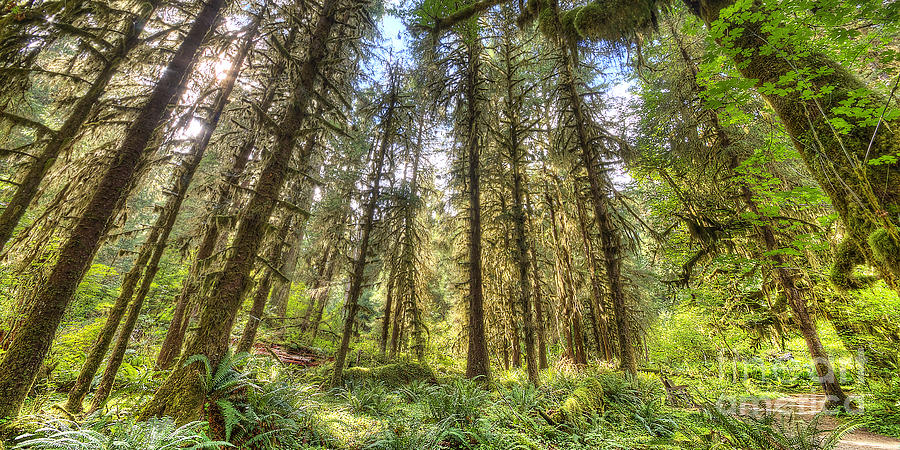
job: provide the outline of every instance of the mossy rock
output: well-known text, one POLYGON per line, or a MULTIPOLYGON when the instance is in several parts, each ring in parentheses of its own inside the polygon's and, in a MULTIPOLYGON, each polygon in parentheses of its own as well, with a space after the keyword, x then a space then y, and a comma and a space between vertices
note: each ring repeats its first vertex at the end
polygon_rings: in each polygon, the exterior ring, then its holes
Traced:
POLYGON ((436 382, 436 377, 434 372, 428 365, 412 362, 402 362, 372 368, 364 367, 355 367, 344 370, 343 376, 346 381, 373 381, 382 383, 387 387, 393 388, 408 384, 414 381, 436 382))
POLYGON ((551 418, 557 423, 568 423, 573 424, 582 423, 585 418, 593 415, 600 414, 604 411, 603 392, 603 388, 599 381, 594 378, 590 378, 583 384, 575 389, 561 404, 558 410, 551 413, 551 418))

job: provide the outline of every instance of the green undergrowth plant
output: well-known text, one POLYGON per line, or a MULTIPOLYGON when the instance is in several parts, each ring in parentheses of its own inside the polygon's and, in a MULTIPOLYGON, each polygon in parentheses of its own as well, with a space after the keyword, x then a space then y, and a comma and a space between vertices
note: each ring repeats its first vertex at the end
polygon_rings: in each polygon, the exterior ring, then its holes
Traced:
POLYGON ((394 404, 394 395, 390 393, 383 383, 375 381, 366 380, 358 382, 347 382, 344 389, 337 396, 349 405, 352 410, 356 412, 369 414, 375 416, 386 414, 394 404))
POLYGON ((780 450, 830 450, 835 448, 844 434, 856 428, 861 424, 857 421, 846 421, 832 430, 826 430, 820 426, 821 414, 814 416, 810 421, 771 414, 756 416, 734 416, 721 411, 713 405, 705 405, 701 412, 695 415, 696 423, 681 428, 693 448, 711 449, 780 450))
POLYGON ((453 378, 448 383, 441 385, 435 385, 430 387, 424 399, 428 411, 432 419, 437 422, 447 421, 452 424, 461 426, 474 424, 481 416, 483 406, 489 401, 490 395, 475 381, 459 378, 453 378))
POLYGON ((346 382, 356 382, 370 380, 378 382, 389 388, 396 388, 410 383, 414 381, 437 382, 435 372, 427 365, 415 362, 399 362, 382 366, 372 367, 354 367, 347 369, 343 372, 343 377, 346 382))
POLYGON ((120 421, 111 421, 106 417, 99 417, 93 420, 81 423, 60 419, 49 419, 45 417, 31 417, 32 420, 43 422, 41 426, 32 432, 20 435, 14 440, 13 449, 70 449, 75 450, 138 449, 153 450, 215 448, 230 447, 229 442, 212 440, 206 434, 206 422, 191 422, 178 427, 171 418, 152 419, 141 423, 131 419, 120 421))
POLYGON ((233 429, 247 419, 240 409, 241 400, 246 397, 246 391, 250 389, 260 389, 252 381, 248 373, 240 370, 239 366, 249 358, 249 354, 245 353, 232 354, 229 350, 214 370, 210 362, 205 355, 194 355, 186 359, 184 365, 189 365, 199 361, 203 364, 205 372, 204 380, 205 396, 204 411, 207 416, 212 434, 227 441, 231 436, 233 429))

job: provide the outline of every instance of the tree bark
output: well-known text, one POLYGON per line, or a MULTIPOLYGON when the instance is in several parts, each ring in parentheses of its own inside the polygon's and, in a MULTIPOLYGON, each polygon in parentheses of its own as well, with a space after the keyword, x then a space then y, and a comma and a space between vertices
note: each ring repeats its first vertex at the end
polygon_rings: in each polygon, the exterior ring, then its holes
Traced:
MULTIPOLYGON (((815 324, 808 311, 807 298, 796 285, 796 275, 788 268, 784 257, 776 252, 780 249, 771 220, 763 215, 760 210, 751 188, 746 181, 740 181, 738 186, 741 200, 750 212, 756 215, 758 221, 754 226, 760 241, 766 250, 778 283, 782 288, 803 336, 821 385, 827 397, 826 407, 849 406, 846 395, 837 381, 832 365, 819 337, 815 324)), ((740 163, 732 147, 733 143, 731 136, 719 120, 717 111, 709 111, 709 122, 716 137, 717 143, 725 152, 729 169, 733 172, 739 167, 740 163)), ((697 83, 697 71, 695 63, 673 25, 670 28, 683 60, 690 72, 691 88, 696 94, 702 94, 705 88, 697 83)))
POLYGON ((334 370, 332 374, 330 385, 334 387, 340 386, 343 380, 342 375, 359 306, 358 300, 362 290, 371 234, 376 224, 375 212, 380 195, 380 184, 384 169, 384 163, 388 150, 393 144, 395 129, 395 111, 398 106, 398 85, 397 74, 392 73, 393 69, 389 69, 391 78, 387 102, 387 108, 382 119, 381 130, 381 137, 377 152, 374 156, 374 167, 369 179, 370 191, 362 219, 361 232, 356 258, 353 262, 353 268, 350 279, 350 285, 345 304, 345 316, 340 344, 336 352, 334 370))
POLYGON ((480 70, 482 49, 480 38, 476 36, 473 41, 466 44, 467 58, 465 89, 465 100, 467 107, 465 138, 465 147, 467 162, 468 228, 467 232, 469 290, 468 327, 468 345, 466 369, 466 377, 472 379, 478 378, 485 383, 490 382, 490 365, 485 336, 482 261, 482 239, 480 185, 480 164, 481 128, 479 91, 481 82, 480 70))
MULTIPOLYGON (((185 350, 185 355, 203 354, 215 368, 227 351, 231 330, 245 290, 249 282, 249 274, 261 244, 265 229, 285 180, 292 153, 299 133, 309 117, 308 107, 321 72, 333 26, 336 22, 337 0, 328 0, 323 5, 318 21, 308 42, 309 46, 306 59, 298 68, 298 77, 285 113, 275 130, 273 150, 266 161, 259 176, 254 193, 245 209, 233 240, 232 251, 203 306, 198 328, 185 350)), ((202 365, 198 362, 177 368, 162 385, 140 415, 144 419, 155 416, 170 415, 182 422, 199 417, 204 400, 202 365)))
MULTIPOLYGON (((218 223, 216 216, 230 207, 232 203, 232 193, 240 178, 245 172, 251 153, 256 147, 256 136, 252 133, 246 136, 235 155, 231 167, 223 173, 222 180, 218 185, 206 223, 202 237, 187 277, 184 281, 182 290, 175 302, 176 306, 165 337, 156 361, 156 368, 162 370, 170 368, 181 352, 186 330, 190 319, 190 306, 199 292, 203 267, 215 250, 216 244, 222 231, 218 223)), ((271 67, 264 94, 259 107, 260 111, 268 111, 274 102, 279 82, 287 67, 287 58, 281 58, 271 67)), ((289 32, 284 44, 288 48, 292 47, 297 35, 297 27, 293 26, 289 32)))
POLYGON ((605 360, 609 361, 613 358, 611 346, 608 337, 608 327, 605 316, 603 297, 603 287, 600 280, 600 269, 593 248, 593 241, 591 237, 587 214, 580 193, 576 186, 576 206, 581 236, 589 265, 591 286, 591 297, 589 302, 591 318, 591 330, 596 343, 605 360))
POLYGON ((108 84, 120 65, 132 50, 140 44, 139 36, 145 25, 162 0, 151 0, 144 4, 142 13, 138 15, 125 31, 121 40, 114 46, 114 50, 107 56, 104 65, 99 71, 96 78, 87 91, 74 105, 67 118, 55 135, 32 162, 19 182, 15 192, 0 217, 0 252, 11 237, 15 228, 38 192, 40 184, 60 153, 71 145, 87 119, 92 108, 106 90, 108 84))
MULTIPOLYGON (((273 271, 268 267, 264 269, 265 274, 259 282, 255 292, 252 296, 253 301, 248 315, 248 319, 237 347, 237 353, 249 352, 253 346, 257 334, 258 328, 264 317, 266 304, 269 298, 273 283, 273 271)), ((272 264, 280 260, 288 233, 291 228, 293 220, 293 216, 288 216, 283 222, 281 227, 272 244, 273 246, 267 257, 272 264)))
POLYGON ((88 355, 77 380, 68 397, 66 407, 69 412, 80 412, 83 400, 87 393, 102 360, 106 353, 129 303, 132 299, 136 285, 145 269, 156 251, 156 246, 165 244, 175 220, 171 215, 177 215, 198 166, 203 156, 223 110, 231 93, 244 58, 248 52, 254 36, 255 30, 245 40, 213 108, 208 127, 192 150, 191 155, 181 169, 182 173, 171 190, 176 193, 176 197, 170 200, 159 216, 128 274, 124 277, 120 293, 98 338, 88 355))
POLYGON ((36 296, 34 306, 11 345, 0 366, 0 418, 10 418, 16 415, 35 378, 64 312, 92 259, 107 228, 116 205, 122 201, 144 155, 144 151, 165 113, 168 105, 186 78, 186 74, 204 37, 211 29, 225 1, 221 0, 210 0, 203 7, 185 38, 172 58, 149 99, 127 131, 124 139, 116 154, 116 159, 100 181, 89 201, 82 217, 78 219, 70 236, 61 247, 58 262, 36 296))
MULTIPOLYGON (((539 365, 539 369, 548 369, 546 337, 544 322, 543 305, 543 299, 541 289, 540 268, 537 261, 537 252, 536 245, 532 245, 529 249, 533 274, 534 287, 533 291, 535 333, 537 344, 539 365)), ((535 216, 531 205, 530 196, 526 193, 526 205, 528 213, 529 223, 532 223, 531 219, 535 216)))
MULTIPOLYGON (((900 235, 897 218, 900 207, 900 166, 894 163, 872 165, 867 162, 883 156, 900 154, 900 138, 897 120, 877 125, 865 124, 858 119, 837 114, 831 110, 844 104, 856 105, 859 94, 877 106, 885 103, 857 77, 821 53, 800 51, 785 39, 775 40, 764 28, 764 22, 769 16, 763 3, 757 0, 745 6, 745 10, 722 21, 725 36, 716 36, 743 76, 755 81, 758 92, 777 114, 810 172, 828 196, 843 222, 848 235, 845 244, 861 255, 882 274, 889 285, 900 291, 900 235), (796 91, 783 94, 766 86, 782 86, 781 79, 796 79, 797 73, 820 74, 800 77, 810 84, 809 90, 820 96, 803 96, 796 86, 785 86, 796 91), (829 120, 836 117, 844 118, 852 126, 847 132, 839 134, 829 120), (777 51, 773 50, 771 42, 780 42, 777 51), (793 55, 789 61, 781 54, 793 55)), ((719 19, 722 9, 735 5, 735 0, 684 0, 688 5, 710 28, 719 19)), ((833 282, 843 288, 854 287, 843 283, 858 261, 847 264, 836 261, 833 282)))
POLYGON ((333 250, 332 255, 327 262, 327 268, 323 276, 319 280, 317 285, 318 305, 310 325, 311 333, 310 342, 314 342, 318 333, 319 327, 323 317, 324 310, 327 305, 330 296, 331 286, 334 276, 334 271, 338 264, 338 260, 342 257, 336 247, 333 250))
POLYGON ((393 290, 395 283, 395 275, 396 267, 394 263, 392 263, 386 286, 386 297, 384 311, 384 315, 382 321, 382 327, 379 342, 380 350, 382 355, 385 355, 387 347, 389 331, 391 322, 391 316, 393 305, 393 290))
POLYGON ((574 72, 577 61, 576 49, 568 44, 561 49, 565 56, 565 62, 562 66, 562 84, 570 103, 569 107, 574 117, 574 127, 583 165, 587 173, 596 224, 599 232, 607 279, 614 312, 620 355, 621 369, 631 374, 636 374, 637 366, 621 275, 621 237, 612 219, 607 191, 611 188, 606 174, 598 173, 599 160, 590 135, 588 119, 584 113, 581 97, 576 88, 574 72))

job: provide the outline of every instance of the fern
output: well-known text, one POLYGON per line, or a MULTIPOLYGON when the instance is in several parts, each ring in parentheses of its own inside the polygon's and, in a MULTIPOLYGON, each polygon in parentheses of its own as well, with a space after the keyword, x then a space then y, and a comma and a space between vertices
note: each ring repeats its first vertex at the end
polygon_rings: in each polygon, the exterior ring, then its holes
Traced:
POLYGON ((210 440, 201 430, 206 424, 202 422, 192 422, 176 427, 171 418, 153 419, 144 422, 124 421, 108 421, 103 418, 89 422, 79 423, 67 420, 53 419, 48 422, 46 418, 42 417, 43 426, 32 433, 20 435, 14 440, 14 449, 86 449, 94 450, 117 449, 134 449, 163 450, 189 448, 216 448, 232 445, 226 442, 210 440))

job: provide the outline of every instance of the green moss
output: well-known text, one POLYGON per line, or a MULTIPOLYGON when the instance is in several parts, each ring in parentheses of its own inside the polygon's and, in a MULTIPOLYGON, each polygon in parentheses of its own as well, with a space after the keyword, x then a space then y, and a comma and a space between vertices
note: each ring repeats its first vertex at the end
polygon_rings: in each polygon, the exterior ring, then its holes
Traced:
POLYGON ((401 362, 372 368, 362 367, 355 367, 347 369, 343 372, 343 378, 348 381, 376 381, 381 383, 388 387, 396 387, 416 381, 436 382, 436 377, 433 370, 428 365, 412 362, 401 362))
POLYGON ((884 228, 880 228, 872 232, 868 237, 868 243, 873 252, 874 257, 883 263, 896 269, 900 264, 900 242, 884 228))
POLYGON ((848 235, 839 245, 836 251, 835 260, 830 270, 829 278, 833 285, 841 290, 846 290, 859 289, 865 283, 853 274, 855 267, 866 262, 865 261, 858 244, 848 235))
POLYGON ((575 424, 582 423, 586 417, 602 413, 604 409, 603 396, 603 388, 599 380, 594 378, 588 378, 584 384, 576 388, 560 405, 559 409, 553 412, 551 416, 555 422, 575 424))

